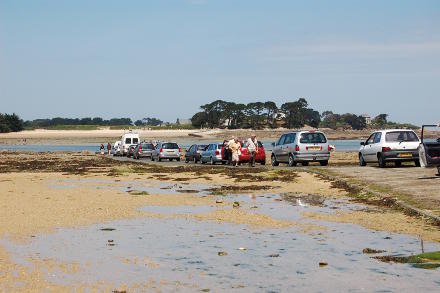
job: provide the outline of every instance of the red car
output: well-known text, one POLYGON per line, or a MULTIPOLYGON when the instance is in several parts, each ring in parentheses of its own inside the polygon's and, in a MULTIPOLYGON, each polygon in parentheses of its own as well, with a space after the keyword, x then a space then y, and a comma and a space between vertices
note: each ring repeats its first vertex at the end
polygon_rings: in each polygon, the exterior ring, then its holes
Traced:
MULTIPOLYGON (((260 165, 265 165, 266 161, 266 157, 265 150, 263 145, 259 140, 258 142, 258 150, 256 156, 256 162, 262 164, 260 165)), ((248 148, 243 146, 247 144, 246 143, 242 141, 240 141, 242 147, 241 150, 241 154, 239 157, 239 163, 244 163, 249 162, 250 158, 250 154, 249 154, 248 148)), ((224 150, 224 146, 222 146, 222 151, 221 151, 224 162, 227 162, 227 158, 225 157, 224 150)))

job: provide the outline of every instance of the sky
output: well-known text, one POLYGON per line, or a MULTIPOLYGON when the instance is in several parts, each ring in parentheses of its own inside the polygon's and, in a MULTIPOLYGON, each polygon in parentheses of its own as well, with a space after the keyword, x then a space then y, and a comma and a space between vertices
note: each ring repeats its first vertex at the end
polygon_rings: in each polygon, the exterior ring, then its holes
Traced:
POLYGON ((303 97, 309 102, 309 106, 319 111, 331 110, 336 113, 367 113, 372 116, 388 112, 390 120, 418 124, 440 122, 440 1, 434 0, 305 1, 209 0, 82 1, 0 0, 0 113, 16 113, 23 119, 62 117, 129 117, 135 120, 153 116, 172 123, 178 118, 190 118, 203 105, 219 98, 230 101, 243 103, 272 100, 279 105, 303 97))

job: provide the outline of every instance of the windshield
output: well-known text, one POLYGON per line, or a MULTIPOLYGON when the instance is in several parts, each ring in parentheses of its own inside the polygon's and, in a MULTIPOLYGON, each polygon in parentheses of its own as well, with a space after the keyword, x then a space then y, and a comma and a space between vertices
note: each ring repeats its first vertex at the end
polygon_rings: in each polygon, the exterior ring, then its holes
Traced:
POLYGON ((153 145, 151 144, 142 144, 142 148, 145 149, 153 149, 153 145))
POLYGON ((303 133, 301 134, 300 143, 326 143, 327 141, 325 137, 322 133, 303 133))
POLYGON ((162 146, 163 149, 179 149, 178 145, 175 143, 164 143, 162 146))
POLYGON ((392 132, 388 132, 385 137, 386 142, 416 142, 418 141, 418 137, 417 136, 414 132, 410 131, 396 131, 392 132))

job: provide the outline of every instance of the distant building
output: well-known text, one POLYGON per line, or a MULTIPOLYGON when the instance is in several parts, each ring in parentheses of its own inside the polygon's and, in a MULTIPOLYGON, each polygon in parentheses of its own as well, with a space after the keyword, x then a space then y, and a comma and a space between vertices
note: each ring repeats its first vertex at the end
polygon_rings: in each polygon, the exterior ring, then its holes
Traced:
POLYGON ((182 125, 188 125, 192 124, 191 120, 189 119, 184 119, 180 118, 178 119, 181 126, 182 125))
POLYGON ((365 119, 366 125, 370 125, 372 121, 371 118, 371 116, 367 114, 361 114, 361 118, 362 117, 365 119))

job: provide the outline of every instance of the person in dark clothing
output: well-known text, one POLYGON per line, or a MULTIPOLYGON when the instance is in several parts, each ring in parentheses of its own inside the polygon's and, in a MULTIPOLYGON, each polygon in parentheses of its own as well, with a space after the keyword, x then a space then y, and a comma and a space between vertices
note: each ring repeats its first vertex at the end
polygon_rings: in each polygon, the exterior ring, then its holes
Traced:
POLYGON ((109 143, 108 142, 107 147, 108 155, 110 155, 111 151, 111 144, 109 143))

